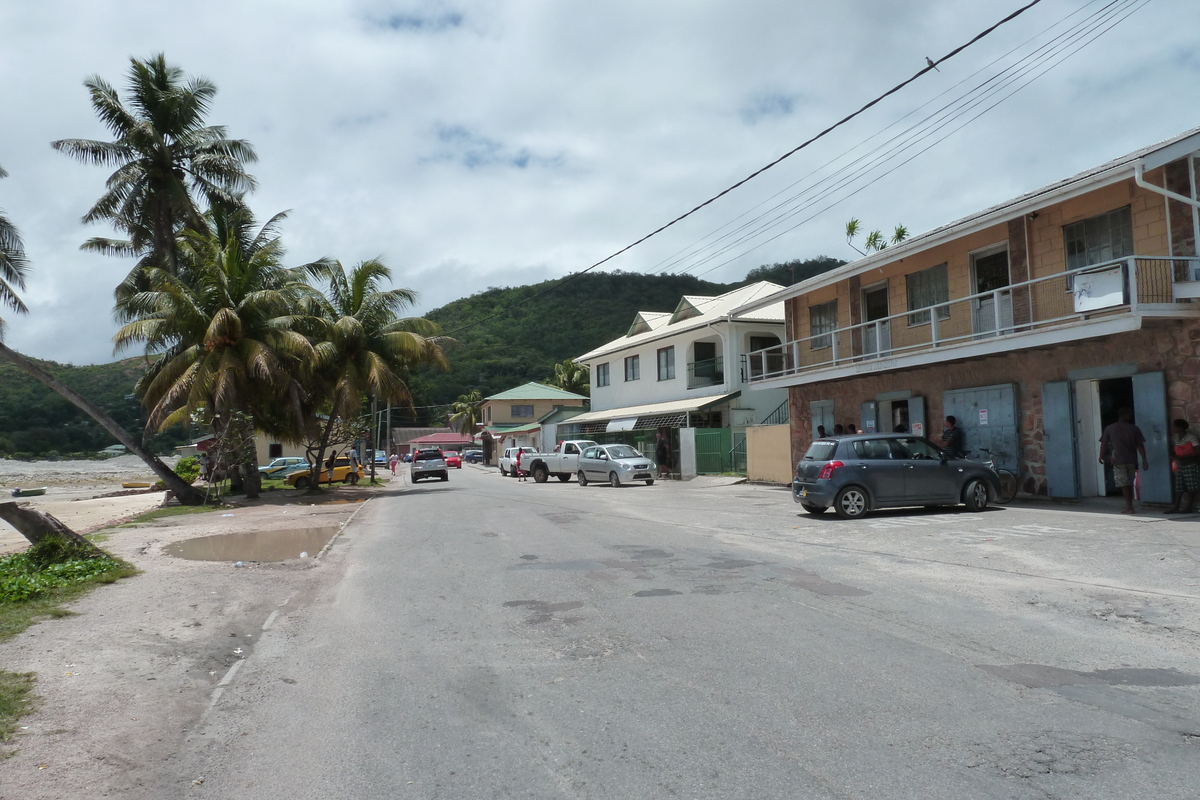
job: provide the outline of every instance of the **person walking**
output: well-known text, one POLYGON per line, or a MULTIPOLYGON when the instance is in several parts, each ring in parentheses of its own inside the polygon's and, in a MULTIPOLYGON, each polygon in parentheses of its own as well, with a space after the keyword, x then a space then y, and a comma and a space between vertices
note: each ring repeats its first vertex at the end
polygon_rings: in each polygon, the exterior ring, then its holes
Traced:
POLYGON ((945 427, 942 433, 941 440, 943 449, 947 451, 951 458, 963 458, 966 454, 964 432, 957 427, 957 420, 955 416, 949 414, 945 419, 945 427))
POLYGON ((657 464, 658 478, 669 478, 671 473, 670 452, 670 447, 669 442, 664 434, 658 432, 655 453, 655 457, 657 464))
POLYGON ((1193 513, 1197 492, 1200 488, 1200 438, 1195 431, 1191 430, 1186 420, 1177 418, 1173 423, 1172 434, 1173 506, 1163 512, 1167 514, 1184 513, 1193 513))
POLYGON ((325 464, 327 471, 327 482, 331 484, 333 483, 334 469, 337 453, 336 449, 330 455, 325 464))
POLYGON ((526 481, 526 474, 522 469, 522 465, 523 449, 518 448, 515 460, 515 464, 514 468, 519 481, 526 481))
POLYGON ((1133 499, 1135 482, 1137 474, 1138 455, 1140 454, 1143 471, 1149 468, 1144 444, 1145 436, 1133 422, 1133 410, 1124 406, 1118 413, 1118 420, 1105 427, 1100 440, 1101 448, 1099 462, 1103 464, 1111 457, 1115 485, 1120 488, 1125 502, 1125 507, 1121 513, 1134 514, 1133 499))
POLYGON ((397 473, 397 466, 399 459, 398 454, 392 453, 389 458, 389 466, 393 479, 397 473))
POLYGON ((356 449, 352 448, 348 451, 350 471, 345 479, 353 485, 357 485, 359 478, 358 472, 360 463, 356 449))

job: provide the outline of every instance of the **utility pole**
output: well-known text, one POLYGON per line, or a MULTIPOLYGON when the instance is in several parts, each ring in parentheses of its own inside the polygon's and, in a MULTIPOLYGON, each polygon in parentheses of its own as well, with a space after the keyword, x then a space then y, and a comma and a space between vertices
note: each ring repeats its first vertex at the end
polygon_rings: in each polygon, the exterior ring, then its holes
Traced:
POLYGON ((377 399, 373 394, 372 399, 373 446, 370 464, 370 480, 371 484, 376 484, 376 454, 379 440, 377 399))

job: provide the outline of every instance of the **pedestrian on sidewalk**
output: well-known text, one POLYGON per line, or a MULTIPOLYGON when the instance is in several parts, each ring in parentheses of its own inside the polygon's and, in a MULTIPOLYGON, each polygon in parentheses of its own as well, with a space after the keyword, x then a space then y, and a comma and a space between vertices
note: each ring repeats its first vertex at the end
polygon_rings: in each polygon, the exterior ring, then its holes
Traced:
POLYGON ((1190 428, 1186 420, 1177 418, 1173 423, 1172 434, 1173 506, 1164 512, 1168 514, 1181 513, 1193 513, 1197 492, 1200 488, 1200 436, 1190 428))
POLYGON ((399 459, 398 454, 392 453, 389 458, 389 465, 393 478, 396 476, 397 470, 397 466, 399 459))
POLYGON ((670 445, 664 433, 658 432, 657 437, 655 456, 659 478, 669 478, 671 474, 670 449, 670 445))
POLYGON ((951 458, 962 458, 966 456, 965 443, 965 437, 963 431, 957 427, 957 418, 953 415, 947 415, 945 419, 945 427, 941 436, 942 448, 946 450, 951 458))
POLYGON ((1138 456, 1140 453, 1143 472, 1148 469, 1144 435, 1134 423, 1132 409, 1123 406, 1118 413, 1118 420, 1105 427, 1100 440, 1101 450, 1099 459, 1100 463, 1108 463, 1110 455, 1115 485, 1122 491, 1126 506, 1121 513, 1134 514, 1133 500, 1134 486, 1137 475, 1138 456))

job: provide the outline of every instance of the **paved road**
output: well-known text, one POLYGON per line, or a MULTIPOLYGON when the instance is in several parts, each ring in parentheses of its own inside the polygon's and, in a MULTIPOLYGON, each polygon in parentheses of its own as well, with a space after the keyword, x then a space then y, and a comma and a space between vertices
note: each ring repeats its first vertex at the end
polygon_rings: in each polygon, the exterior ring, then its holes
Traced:
POLYGON ((175 763, 179 793, 225 798, 984 798, 1195 798, 1200 774, 1200 524, 1039 509, 889 513, 855 523, 806 516, 777 488, 688 484, 621 487, 522 483, 469 467, 442 483, 422 483, 393 498, 370 501, 327 557, 324 590, 287 604, 175 763))

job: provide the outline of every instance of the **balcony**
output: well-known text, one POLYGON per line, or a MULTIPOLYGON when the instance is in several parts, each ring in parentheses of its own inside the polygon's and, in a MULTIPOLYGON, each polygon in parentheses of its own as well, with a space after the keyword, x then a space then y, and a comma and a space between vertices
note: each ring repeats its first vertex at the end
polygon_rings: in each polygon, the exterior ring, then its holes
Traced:
POLYGON ((712 359, 690 362, 687 367, 688 373, 688 380, 687 385, 688 389, 724 385, 723 357, 718 357, 712 359))
POLYGON ((750 385, 789 386, 1023 349, 1139 329, 1146 317, 1177 318, 1200 317, 1200 304, 1186 302, 1200 297, 1200 258, 1141 257, 1134 256, 1040 278, 804 338, 749 353, 745 358, 750 385))

